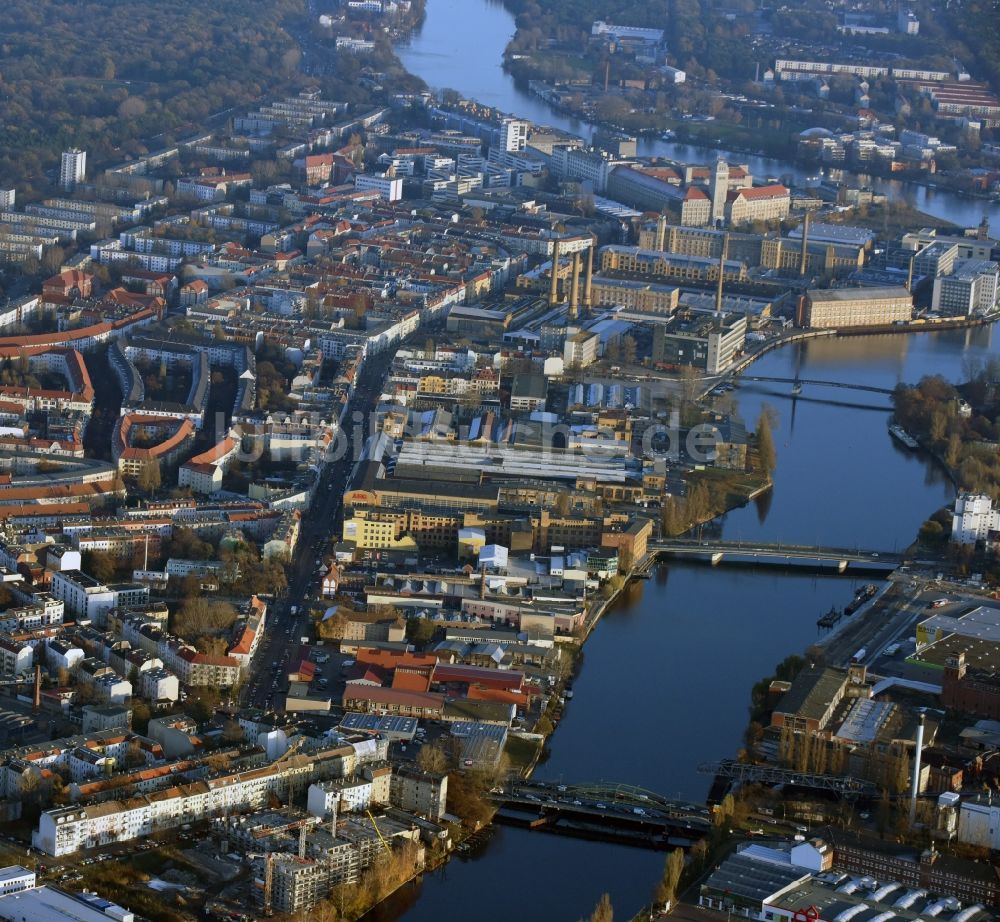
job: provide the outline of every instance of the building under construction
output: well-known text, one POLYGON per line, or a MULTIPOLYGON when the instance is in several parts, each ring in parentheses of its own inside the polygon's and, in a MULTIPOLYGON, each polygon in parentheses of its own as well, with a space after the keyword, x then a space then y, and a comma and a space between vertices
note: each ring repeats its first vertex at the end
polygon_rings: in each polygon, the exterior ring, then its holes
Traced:
MULTIPOLYGON (((253 886, 254 899, 267 915, 307 909, 326 897, 335 886, 357 882, 364 871, 382 855, 387 855, 398 845, 438 839, 448 834, 439 825, 391 808, 386 811, 342 814, 326 821, 297 809, 284 809, 216 820, 216 828, 226 847, 244 853, 253 863, 255 872, 253 886)), ((422 847, 415 853, 418 864, 423 862, 422 847)))

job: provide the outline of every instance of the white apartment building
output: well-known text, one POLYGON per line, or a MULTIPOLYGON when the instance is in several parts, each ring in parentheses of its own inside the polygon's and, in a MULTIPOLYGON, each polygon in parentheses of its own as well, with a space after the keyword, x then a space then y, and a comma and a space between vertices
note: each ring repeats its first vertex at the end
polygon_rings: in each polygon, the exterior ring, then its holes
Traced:
POLYGON ((29 605, 21 607, 9 609, 0 615, 0 630, 8 633, 20 630, 31 630, 61 624, 63 620, 61 606, 55 611, 40 605, 29 605))
POLYGON ((48 669, 54 673, 63 668, 71 672, 85 657, 85 652, 81 648, 59 639, 48 641, 45 648, 45 662, 48 669))
POLYGON ((67 570, 54 573, 51 582, 52 595, 63 602, 67 611, 78 618, 94 618, 99 611, 103 613, 114 607, 114 594, 109 587, 78 570, 67 570))
POLYGON ((77 184, 86 178, 86 165, 87 153, 78 149, 72 149, 62 153, 60 172, 60 186, 65 190, 70 191, 74 189, 77 184))
POLYGON ((103 625, 108 612, 113 608, 123 607, 127 608, 149 604, 149 587, 130 582, 108 587, 80 570, 64 570, 52 574, 52 595, 63 603, 69 613, 79 618, 88 618, 99 625, 103 625))
POLYGON ((934 281, 932 304, 933 311, 952 316, 968 316, 978 312, 986 312, 995 308, 1000 284, 1000 268, 997 263, 987 260, 965 260, 956 265, 952 274, 937 276, 934 281))
POLYGON ((355 174, 354 183, 356 191, 369 191, 376 192, 380 198, 390 202, 402 200, 403 184, 403 179, 389 174, 355 174))
POLYGON ((33 665, 33 650, 31 646, 5 637, 0 637, 0 674, 7 675, 14 675, 29 672, 33 665))
MULTIPOLYGON (((550 163, 551 169, 559 178, 590 183, 595 193, 602 194, 606 191, 609 177, 614 167, 625 161, 611 157, 603 152, 587 150, 569 145, 553 146, 550 163)), ((567 252, 560 241, 560 249, 563 253, 567 252)))
POLYGON ((307 794, 307 811, 312 815, 326 821, 331 819, 335 820, 341 800, 341 793, 340 786, 332 781, 323 783, 310 785, 307 794))
POLYGON ((77 680, 80 684, 92 686, 99 701, 106 703, 115 704, 124 704, 132 697, 132 684, 119 675, 109 666, 94 658, 84 658, 80 663, 76 673, 77 680))
POLYGON ((266 806, 272 793, 287 796, 289 785, 342 776, 346 755, 367 756, 369 749, 385 758, 388 746, 387 740, 364 742, 293 757, 283 762, 244 772, 231 773, 124 801, 112 800, 96 804, 58 807, 43 812, 32 836, 33 846, 54 857, 71 854, 81 849, 102 846, 143 837, 159 831, 217 816, 258 809, 266 806))
POLYGON ((177 675, 165 668, 158 668, 145 671, 140 676, 140 692, 142 697, 154 702, 159 701, 177 701, 180 693, 180 683, 177 675))
POLYGON ((527 140, 530 123, 523 120, 506 118, 501 122, 500 133, 500 147, 504 152, 513 153, 524 151, 527 145, 527 140))
POLYGON ((987 538, 989 532, 1000 530, 1000 510, 994 508, 992 501, 987 495, 960 493, 955 502, 955 514, 953 519, 951 540, 955 543, 964 544, 973 544, 987 538))

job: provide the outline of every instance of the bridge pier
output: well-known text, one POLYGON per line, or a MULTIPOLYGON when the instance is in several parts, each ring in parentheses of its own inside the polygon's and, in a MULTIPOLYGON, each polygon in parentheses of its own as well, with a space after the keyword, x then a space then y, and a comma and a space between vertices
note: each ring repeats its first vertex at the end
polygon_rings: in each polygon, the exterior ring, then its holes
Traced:
POLYGON ((848 561, 844 560, 840 560, 838 563, 838 572, 842 574, 845 572, 848 566, 848 561))
POLYGON ((711 560, 711 565, 716 566, 720 564, 723 559, 724 555, 720 552, 712 553, 711 560))

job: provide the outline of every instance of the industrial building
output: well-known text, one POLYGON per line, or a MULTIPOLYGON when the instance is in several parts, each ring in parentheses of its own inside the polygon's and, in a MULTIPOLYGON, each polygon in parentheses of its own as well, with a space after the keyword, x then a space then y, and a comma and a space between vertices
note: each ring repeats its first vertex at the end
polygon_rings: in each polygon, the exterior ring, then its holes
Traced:
POLYGON ((652 357, 653 363, 670 368, 692 367, 703 371, 709 375, 719 374, 729 368, 746 344, 747 318, 742 315, 687 311, 677 312, 667 323, 656 323, 653 334, 652 357))
POLYGON ((838 329, 871 326, 883 326, 912 320, 913 300, 911 293, 904 287, 886 288, 838 289, 821 290, 811 289, 806 293, 799 312, 798 325, 805 328, 838 329))

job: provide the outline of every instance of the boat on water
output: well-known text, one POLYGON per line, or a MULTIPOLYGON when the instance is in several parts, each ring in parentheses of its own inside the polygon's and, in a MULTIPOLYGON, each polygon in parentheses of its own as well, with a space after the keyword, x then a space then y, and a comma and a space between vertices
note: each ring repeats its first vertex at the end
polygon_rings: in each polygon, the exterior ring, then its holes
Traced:
POLYGON ((843 616, 843 612, 832 606, 829 611, 817 620, 817 626, 824 628, 831 628, 839 622, 843 616))
POLYGON ((857 590, 853 600, 844 608, 844 614, 849 616, 856 612, 859 608, 876 595, 878 588, 875 584, 869 584, 857 590))
POLYGON ((904 429, 898 425, 893 425, 889 427, 889 433, 893 437, 907 448, 911 450, 915 450, 919 447, 919 443, 904 429))

